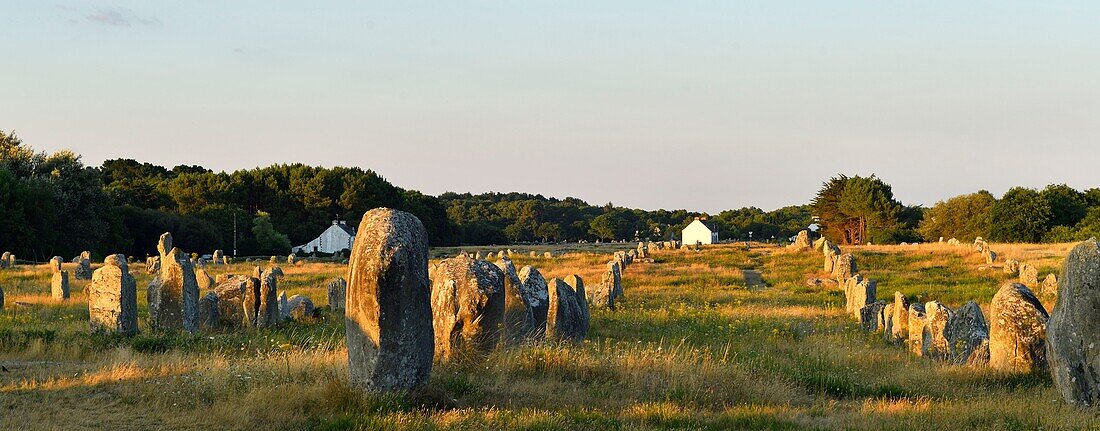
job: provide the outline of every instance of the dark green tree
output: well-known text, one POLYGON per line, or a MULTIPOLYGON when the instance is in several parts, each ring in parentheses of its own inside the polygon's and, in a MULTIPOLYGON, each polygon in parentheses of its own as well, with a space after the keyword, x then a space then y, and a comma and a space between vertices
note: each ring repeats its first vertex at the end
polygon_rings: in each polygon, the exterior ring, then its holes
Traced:
POLYGON ((1015 187, 1006 192, 1004 196, 994 204, 991 210, 991 220, 990 239, 1002 242, 1039 242, 1045 235, 1051 219, 1051 209, 1048 202, 1036 190, 1019 187, 1015 187))

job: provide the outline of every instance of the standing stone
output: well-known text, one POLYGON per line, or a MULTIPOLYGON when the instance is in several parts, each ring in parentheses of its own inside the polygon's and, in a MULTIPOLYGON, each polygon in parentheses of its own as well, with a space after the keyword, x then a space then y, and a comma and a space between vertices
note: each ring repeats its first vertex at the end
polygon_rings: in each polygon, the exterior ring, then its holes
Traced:
POLYGON ((1047 362, 1045 349, 1048 314, 1040 302, 1026 286, 1018 283, 1007 283, 994 295, 990 308, 991 315, 990 328, 990 366, 996 369, 1023 372, 1037 371, 1046 369, 1047 362))
POLYGON ((582 278, 578 275, 574 274, 565 278, 564 282, 572 288, 576 294, 577 300, 581 313, 581 339, 586 338, 590 326, 590 310, 587 298, 587 293, 582 278))
MULTIPOLYGON (((218 276, 219 282, 214 288, 214 294, 218 296, 218 327, 236 328, 245 324, 245 312, 244 301, 246 294, 252 287, 252 277, 242 275, 224 276, 218 276)), ((253 320, 255 317, 255 311, 252 312, 253 320)), ((255 285, 259 288, 259 279, 255 285)))
POLYGON ((824 257, 823 272, 829 274, 833 274, 835 270, 835 266, 837 262, 839 255, 833 254, 830 249, 826 248, 825 250, 824 257))
POLYGON ((286 261, 288 265, 295 265, 297 261, 296 259, 296 255, 292 253, 287 256, 287 257, 286 261))
POLYGON ((529 257, 534 258, 538 257, 536 252, 532 250, 532 251, 529 252, 529 257))
POLYGON ((160 271, 160 261, 159 257, 149 257, 146 261, 146 274, 158 274, 160 271))
POLYGON ((78 258, 78 265, 75 271, 75 279, 80 280, 90 280, 92 275, 90 256, 90 252, 84 250, 78 258))
POLYGON ((794 242, 787 247, 794 251, 810 250, 813 246, 809 238, 809 232, 806 230, 802 230, 798 232, 798 233, 794 242))
POLYGON ((448 360, 457 355, 475 352, 488 352, 495 348, 504 326, 504 314, 506 302, 504 272, 492 263, 460 256, 442 261, 430 271, 433 321, 436 357, 441 360, 448 360))
POLYGON ((1057 292, 1058 300, 1049 319, 1047 354, 1054 383, 1066 401, 1071 404, 1095 409, 1100 406, 1100 320, 1097 313, 1100 308, 1100 248, 1095 237, 1077 245, 1066 258, 1063 266, 1060 285, 1057 292))
POLYGON ((172 237, 168 232, 161 236, 158 246, 160 257, 160 271, 148 285, 147 293, 150 315, 154 328, 165 330, 183 330, 193 334, 197 329, 199 291, 193 267, 189 258, 180 249, 172 247, 172 237))
POLYGON ((909 302, 907 298, 900 292, 896 291, 894 297, 894 301, 891 308, 891 316, 888 317, 888 323, 885 332, 886 339, 891 342, 898 344, 902 343, 909 338, 908 328, 909 302))
POLYGON ((583 341, 582 330, 582 313, 575 291, 561 279, 553 278, 548 285, 549 304, 546 330, 548 338, 562 340, 578 342, 583 341))
POLYGON ((86 288, 88 299, 90 321, 91 327, 95 330, 131 335, 138 332, 137 315, 137 303, 136 282, 129 272, 125 256, 118 254, 107 256, 103 266, 95 271, 91 281, 86 288))
POLYGON ((543 258, 549 259, 553 257, 553 256, 551 252, 546 252, 544 253, 543 254, 543 258))
MULTIPOLYGON (((300 320, 312 318, 315 310, 315 306, 311 299, 304 295, 296 294, 287 299, 284 305, 287 310, 288 317, 300 321, 300 320)), ((285 293, 284 291, 282 298, 285 298, 285 293)))
POLYGON ((8 268, 9 259, 10 253, 8 252, 3 252, 0 256, 0 269, 4 269, 8 268))
POLYGON ((946 242, 950 245, 959 245, 960 243, 960 241, 956 238, 952 237, 946 242))
POLYGON ((840 254, 839 256, 833 270, 833 276, 839 283, 843 283, 858 272, 854 257, 850 253, 840 254))
POLYGON ((925 317, 922 334, 922 340, 921 344, 922 352, 921 356, 940 361, 946 361, 950 356, 950 345, 946 333, 946 329, 948 322, 952 319, 954 314, 952 310, 938 301, 931 301, 925 304, 925 317))
POLYGON ((1053 273, 1048 275, 1044 279, 1041 285, 1040 292, 1041 295, 1047 297, 1052 297, 1057 295, 1058 291, 1058 283, 1057 276, 1053 273))
POLYGON ((67 300, 70 296, 70 292, 68 272, 61 270, 63 259, 59 256, 55 256, 50 261, 49 266, 52 274, 51 283, 51 298, 58 300, 67 300))
POLYGON ((475 256, 474 254, 474 259, 479 260, 483 260, 483 257, 481 251, 476 251, 475 256))
POLYGON ((993 264, 997 258, 997 254, 991 250, 987 246, 982 253, 987 265, 988 264, 993 264))
POLYGON ((913 303, 909 306, 907 319, 908 333, 909 350, 917 356, 921 356, 923 352, 924 327, 926 318, 925 308, 923 304, 919 303, 913 303))
POLYGON ((207 291, 213 288, 215 284, 214 279, 205 269, 206 261, 200 258, 196 262, 194 268, 195 275, 197 284, 200 291, 207 291))
POLYGON ((287 321, 290 317, 290 310, 288 304, 288 299, 285 291, 280 291, 278 297, 278 304, 279 314, 282 321, 287 321))
POLYGON ((545 336, 547 315, 549 310, 549 294, 547 281, 536 268, 528 265, 521 268, 518 275, 521 282, 520 289, 523 298, 532 314, 532 323, 524 337, 524 339, 542 340, 545 336))
POLYGON ((279 310, 278 297, 278 276, 270 269, 261 273, 260 282, 259 303, 258 305, 256 322, 258 327, 271 327, 280 323, 282 317, 279 310))
POLYGON ((607 264, 607 268, 600 283, 593 289, 587 291, 588 296, 587 301, 591 307, 615 309, 616 291, 621 291, 621 275, 617 261, 612 261, 607 264))
POLYGON ((1038 286, 1038 269, 1029 264, 1021 264, 1019 268, 1019 283, 1028 286, 1038 286))
POLYGON ((1012 259, 1006 259, 1002 267, 1003 273, 1012 275, 1014 276, 1018 274, 1019 268, 1019 261, 1012 259))
POLYGON ((885 311, 888 304, 884 301, 876 301, 861 308, 859 312, 860 318, 860 326, 862 330, 873 333, 885 327, 885 311))
POLYGON ((5 303, 4 292, 2 288, 0 288, 0 310, 3 310, 4 308, 5 303))
POLYGON ((988 363, 989 355, 989 329, 980 306, 974 301, 969 301, 963 306, 959 308, 949 320, 945 329, 945 333, 949 345, 951 361, 956 364, 977 365, 988 363))
POLYGON ((814 251, 821 252, 823 252, 825 242, 827 242, 827 239, 823 236, 818 238, 818 239, 813 241, 813 245, 814 251))
POLYGON ((241 304, 244 315, 243 324, 248 327, 258 327, 261 307, 261 285, 262 285, 260 269, 256 266, 256 273, 252 277, 248 277, 248 283, 242 294, 241 304))
POLYGON ((861 275, 857 274, 846 280, 844 287, 846 302, 846 311, 858 321, 861 319, 861 309, 867 305, 875 301, 877 293, 875 281, 868 279, 864 279, 861 275))
POLYGON ((428 276, 428 245, 424 225, 412 214, 387 208, 376 208, 363 215, 353 246, 349 263, 346 320, 346 338, 348 349, 350 380, 353 387, 375 391, 410 391, 421 387, 428 382, 434 354, 430 282, 428 276))
POLYGON ((626 261, 626 253, 623 251, 618 251, 614 253, 615 262, 616 261, 619 263, 620 271, 625 271, 628 265, 626 261))
POLYGON ((216 292, 210 291, 199 300, 198 324, 200 329, 205 330, 209 330, 219 328, 221 320, 220 313, 219 298, 216 292))
POLYGON ((215 265, 222 264, 224 263, 224 254, 222 250, 218 249, 213 252, 212 256, 212 260, 215 265))
POLYGON ((515 345, 524 342, 527 336, 533 332, 535 327, 534 311, 529 306, 523 295, 522 282, 517 274, 514 264, 508 257, 502 257, 495 264, 502 272, 504 286, 505 308, 503 317, 504 331, 504 337, 508 344, 515 345))
POLYGON ((345 309, 346 299, 346 291, 347 283, 345 279, 341 277, 337 277, 330 281, 327 286, 328 302, 332 311, 343 313, 345 309))
POLYGON ((649 257, 648 248, 644 242, 639 242, 636 250, 637 258, 644 259, 649 257))

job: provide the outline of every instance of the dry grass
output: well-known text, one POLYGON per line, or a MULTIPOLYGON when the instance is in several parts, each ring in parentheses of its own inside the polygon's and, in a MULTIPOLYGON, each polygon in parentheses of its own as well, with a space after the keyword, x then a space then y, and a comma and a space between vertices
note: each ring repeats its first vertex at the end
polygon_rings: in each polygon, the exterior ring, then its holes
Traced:
MULTIPOLYGON (((152 333, 143 319, 141 336, 123 338, 88 334, 84 281, 73 282, 73 299, 63 304, 48 298, 48 273, 44 266, 0 273, 0 283, 8 294, 8 307, 0 315, 0 365, 0 429, 707 429, 1079 429, 1095 426, 1100 417, 1062 404, 1046 375, 1015 375, 927 362, 860 330, 839 308, 844 299, 838 289, 807 287, 803 281, 821 269, 818 253, 791 253, 773 248, 729 245, 698 252, 658 251, 652 263, 636 263, 624 275, 625 298, 619 311, 594 310, 589 340, 578 345, 552 343, 499 350, 489 355, 435 366, 430 384, 423 392, 400 397, 356 393, 348 388, 342 319, 322 307, 320 318, 267 330, 188 335, 152 333), (760 269, 768 287, 752 291, 745 289, 741 269, 760 269)), ((937 299, 955 307, 972 298, 986 304, 1007 275, 989 267, 967 247, 926 244, 915 246, 874 246, 853 248, 863 273, 879 281, 879 298, 890 299, 895 289, 922 301, 937 299)), ((611 250, 631 247, 631 243, 574 248, 551 259, 515 256, 516 265, 534 264, 548 277, 582 276, 590 286, 598 281, 611 250)), ((289 294, 302 293, 325 305, 325 281, 344 272, 341 265, 311 263, 287 267, 280 285, 289 294)), ((992 245, 1002 256, 1035 263, 1043 273, 1054 271, 1071 245, 992 245)), ((142 316, 146 316, 144 286, 150 278, 135 264, 142 316)), ((249 273, 249 264, 208 268, 213 272, 249 273)), ((456 249, 434 250, 433 256, 455 254, 456 249)))

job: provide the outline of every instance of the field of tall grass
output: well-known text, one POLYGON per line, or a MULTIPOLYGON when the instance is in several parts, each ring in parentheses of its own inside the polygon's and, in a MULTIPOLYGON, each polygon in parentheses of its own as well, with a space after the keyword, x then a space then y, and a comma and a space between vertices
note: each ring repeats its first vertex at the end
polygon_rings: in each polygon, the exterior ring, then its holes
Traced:
MULTIPOLYGON (((45 266, 0 271, 7 304, 0 318, 0 429, 809 429, 1005 429, 1079 429, 1098 426, 1100 416, 1065 405, 1047 375, 1015 375, 927 361, 883 341, 881 335, 863 333, 844 312, 841 289, 808 286, 805 279, 821 275, 822 256, 817 252, 793 253, 772 246, 718 245, 701 251, 657 251, 650 262, 636 262, 624 272, 624 296, 617 311, 593 310, 588 340, 578 345, 550 343, 497 350, 486 357, 467 357, 435 366, 427 389, 405 396, 362 394, 348 389, 343 319, 325 308, 325 281, 345 272, 342 265, 321 263, 287 266, 279 287, 289 294, 304 293, 322 306, 316 318, 269 329, 182 335, 149 331, 144 289, 150 278, 139 263, 130 267, 138 282, 141 334, 130 338, 89 333, 84 281, 72 280, 72 299, 62 304, 49 298, 49 274, 45 266), (767 288, 747 290, 740 273, 745 269, 761 270, 767 288)), ((953 307, 975 298, 986 308, 996 289, 1010 277, 964 246, 916 245, 851 247, 863 275, 878 280, 878 298, 892 300, 895 289, 918 301, 939 300, 953 307)), ((538 249, 556 251, 552 259, 515 256, 516 265, 535 264, 548 278, 580 274, 589 286, 598 282, 609 252, 627 244, 538 249)), ((1000 255, 1036 265, 1042 275, 1058 270, 1071 245, 991 245, 1000 255)), ((251 273, 250 265, 209 266, 210 273, 251 273)), ((459 249, 434 249, 433 257, 452 255, 459 249)), ((1043 298, 1049 309, 1055 299, 1043 298)))

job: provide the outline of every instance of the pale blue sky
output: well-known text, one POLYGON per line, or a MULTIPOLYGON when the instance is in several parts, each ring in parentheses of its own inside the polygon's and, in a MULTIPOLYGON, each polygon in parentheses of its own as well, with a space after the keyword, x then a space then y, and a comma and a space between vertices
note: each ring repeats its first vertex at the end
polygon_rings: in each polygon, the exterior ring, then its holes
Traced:
POLYGON ((1079 188, 1100 186, 1100 2, 735 2, 564 1, 366 2, 177 1, 23 2, 0 0, 0 130, 15 130, 29 144, 42 150, 73 149, 94 165, 107 158, 125 157, 167 165, 197 164, 224 171, 287 162, 372 168, 400 186, 435 194, 447 191, 521 191, 643 208, 685 208, 710 211, 753 205, 767 209, 807 202, 823 180, 837 173, 876 174, 893 184, 896 195, 906 203, 925 203, 985 188, 997 194, 1014 185, 1038 186, 1064 182, 1079 188))

